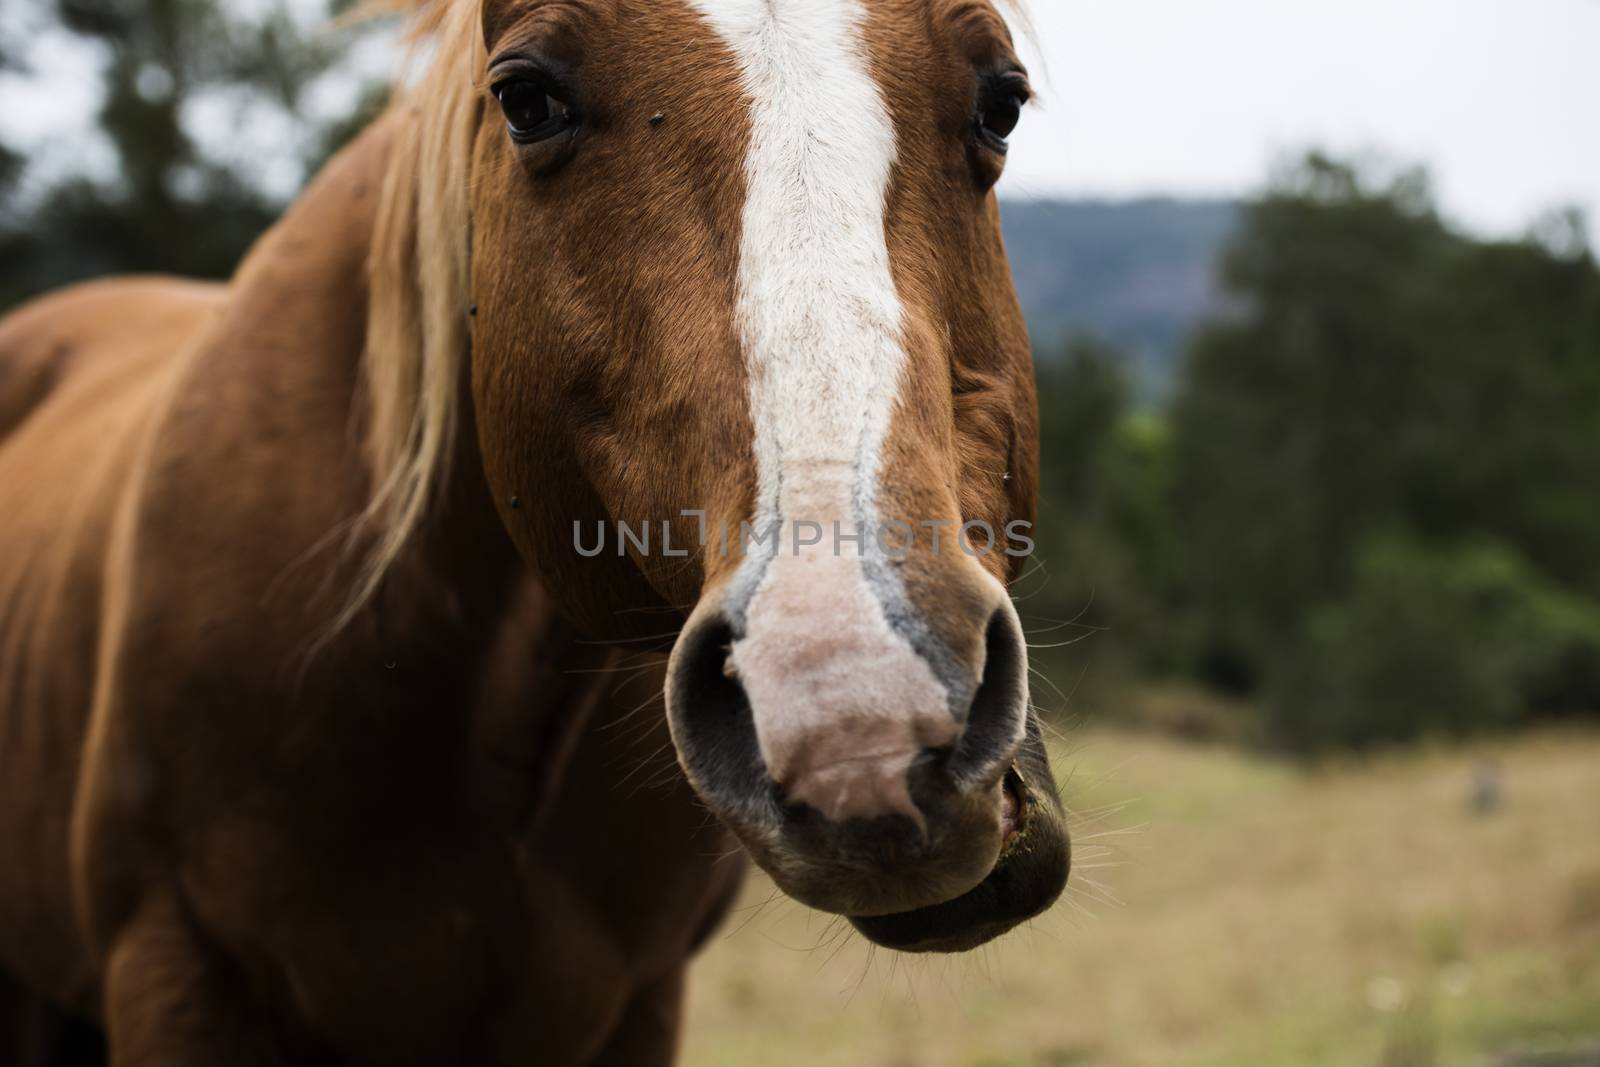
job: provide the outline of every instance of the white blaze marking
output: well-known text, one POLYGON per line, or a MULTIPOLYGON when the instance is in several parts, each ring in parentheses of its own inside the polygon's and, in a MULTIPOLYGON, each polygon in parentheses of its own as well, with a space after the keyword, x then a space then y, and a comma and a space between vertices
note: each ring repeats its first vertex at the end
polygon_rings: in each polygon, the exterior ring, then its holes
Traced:
POLYGON ((901 306, 891 273, 885 234, 885 202, 896 151, 894 127, 863 53, 864 11, 860 0, 691 0, 737 56, 751 101, 752 135, 745 166, 747 200, 744 209, 737 315, 748 367, 759 481, 758 518, 764 526, 774 519, 853 522, 849 492, 864 491, 870 501, 905 358, 901 343, 901 306))
POLYGON ((756 522, 765 531, 774 520, 818 522, 827 530, 823 544, 796 557, 789 531, 773 559, 748 558, 731 592, 737 602, 757 577, 733 657, 752 705, 760 748, 772 775, 790 788, 790 799, 810 803, 835 819, 897 810, 919 818, 905 785, 905 768, 920 749, 952 743, 958 731, 932 667, 888 621, 853 546, 834 554, 832 522, 853 534, 857 518, 873 523, 883 449, 906 360, 901 340, 902 310, 891 271, 885 231, 886 199, 896 154, 895 129, 869 67, 862 38, 866 18, 861 0, 691 0, 737 57, 750 100, 752 132, 745 165, 746 186, 736 317, 745 351, 759 481, 756 522))

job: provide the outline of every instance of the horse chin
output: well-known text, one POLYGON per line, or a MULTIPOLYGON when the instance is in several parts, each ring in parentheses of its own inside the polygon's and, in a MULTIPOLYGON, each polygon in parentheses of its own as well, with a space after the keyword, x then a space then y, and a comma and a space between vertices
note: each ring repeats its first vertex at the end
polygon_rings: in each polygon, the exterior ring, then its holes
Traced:
POLYGON ((970 951, 1006 933, 1047 910, 1063 892, 1070 872, 1070 842, 1058 815, 1042 806, 1031 791, 1020 830, 1007 844, 990 873, 977 886, 952 900, 904 912, 871 916, 850 916, 850 921, 861 934, 879 946, 908 953, 956 953, 970 951))

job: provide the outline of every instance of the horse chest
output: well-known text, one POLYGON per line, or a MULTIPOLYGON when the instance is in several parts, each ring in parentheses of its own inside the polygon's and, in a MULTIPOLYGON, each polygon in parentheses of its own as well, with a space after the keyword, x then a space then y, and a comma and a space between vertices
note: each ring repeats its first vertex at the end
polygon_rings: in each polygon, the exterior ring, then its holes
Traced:
POLYGON ((738 886, 743 867, 729 838, 706 814, 678 774, 657 719, 620 734, 612 727, 622 696, 607 692, 568 747, 556 783, 529 781, 525 792, 479 789, 489 764, 470 758, 440 797, 423 806, 396 795, 389 819, 377 822, 374 810, 329 804, 317 827, 267 816, 220 820, 194 851, 184 879, 200 920, 248 967, 259 966, 258 985, 293 1029, 348 1056, 393 1064, 451 1062, 469 1054, 470 1062, 582 1063, 610 1033, 636 993, 677 976, 738 886), (515 825, 533 805, 542 808, 531 822, 515 825))

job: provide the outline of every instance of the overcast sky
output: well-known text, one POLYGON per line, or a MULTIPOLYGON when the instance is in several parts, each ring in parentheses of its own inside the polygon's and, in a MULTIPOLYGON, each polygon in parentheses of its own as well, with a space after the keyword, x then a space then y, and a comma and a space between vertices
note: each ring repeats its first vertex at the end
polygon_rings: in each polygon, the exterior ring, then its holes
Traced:
MULTIPOLYGON (((1012 195, 1240 195, 1260 187, 1273 161, 1315 144, 1342 153, 1379 153, 1399 163, 1424 163, 1432 172, 1446 214, 1478 231, 1519 233, 1542 211, 1561 204, 1582 205, 1600 231, 1600 0, 1030 0, 1039 48, 1029 58, 1044 105, 1030 113, 1017 137, 1003 192, 1012 195)), ((46 83, 4 83, 0 126, 25 133, 36 151, 72 167, 111 166, 109 152, 83 147, 93 123, 95 57, 65 35, 39 41, 36 69, 56 72, 46 83)), ((202 127, 222 128, 203 114, 191 117, 202 127)))
POLYGON ((1035 77, 1046 98, 1017 136, 1004 191, 1014 194, 1236 194, 1258 188, 1274 159, 1313 144, 1347 152, 1374 151, 1431 168, 1445 213, 1479 230, 1518 233, 1543 210, 1562 203, 1582 205, 1600 230, 1600 0, 1030 0, 1045 69, 1035 77))

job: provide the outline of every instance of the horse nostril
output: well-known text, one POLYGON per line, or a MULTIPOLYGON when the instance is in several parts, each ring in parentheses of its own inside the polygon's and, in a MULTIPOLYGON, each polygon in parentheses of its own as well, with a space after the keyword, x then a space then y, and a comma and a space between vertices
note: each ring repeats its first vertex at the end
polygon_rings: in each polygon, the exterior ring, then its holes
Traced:
POLYGON ((743 809, 770 792, 765 765, 761 757, 750 704, 731 657, 732 631, 725 621, 710 618, 686 631, 673 655, 668 682, 668 703, 670 724, 681 761, 699 789, 708 796, 743 809))
POLYGON ((950 772, 958 782, 969 783, 979 779, 991 782, 1001 767, 1008 764, 1023 736, 1027 710, 1026 653, 1019 626, 1013 614, 1002 607, 992 615, 985 634, 986 654, 983 676, 970 704, 962 737, 950 760, 950 772))

